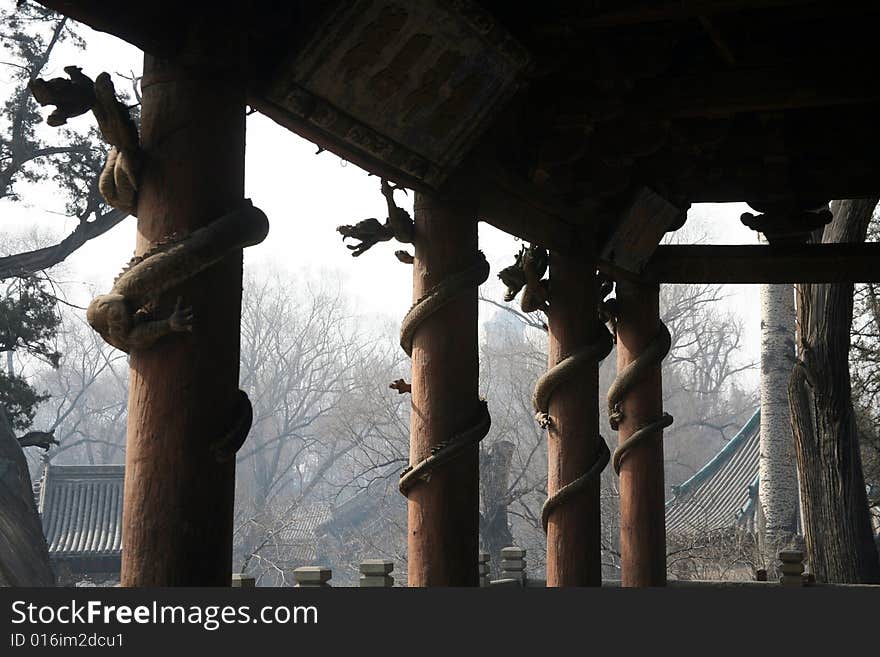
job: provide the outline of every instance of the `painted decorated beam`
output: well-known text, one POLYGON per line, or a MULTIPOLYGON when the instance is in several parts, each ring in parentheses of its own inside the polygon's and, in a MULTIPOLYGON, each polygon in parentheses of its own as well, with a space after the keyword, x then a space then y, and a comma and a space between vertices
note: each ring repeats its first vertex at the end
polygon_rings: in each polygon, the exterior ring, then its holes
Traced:
MULTIPOLYGON (((663 283, 813 283, 880 282, 880 243, 848 244, 816 244, 785 246, 745 245, 671 245, 659 246, 643 272, 643 278, 663 283)), ((621 276, 621 271, 600 264, 600 268, 621 276)))
POLYGON ((415 188, 439 189, 483 134, 505 103, 519 89, 531 63, 531 56, 492 15, 470 0, 447 3, 434 0, 412 0, 404 4, 391 0, 356 0, 349 2, 338 1, 316 19, 307 36, 284 56, 265 87, 255 90, 254 105, 285 126, 311 139, 316 137, 330 149, 375 171, 374 162, 399 173, 398 178, 415 188))

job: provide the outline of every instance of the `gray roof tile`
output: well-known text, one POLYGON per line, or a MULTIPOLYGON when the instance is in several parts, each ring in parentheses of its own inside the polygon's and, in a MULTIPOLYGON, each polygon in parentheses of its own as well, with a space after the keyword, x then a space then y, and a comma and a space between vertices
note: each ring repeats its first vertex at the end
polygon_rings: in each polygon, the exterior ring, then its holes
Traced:
POLYGON ((121 556, 121 535, 124 471, 124 465, 84 466, 65 466, 49 465, 44 474, 40 492, 39 508, 50 555, 54 557, 93 556, 121 556))
POLYGON ((760 414, 757 410, 746 424, 708 464, 681 485, 673 488, 674 497, 666 503, 666 524, 668 533, 693 534, 731 528, 746 522, 754 506, 750 503, 757 491, 757 476, 759 464, 760 429, 760 414))

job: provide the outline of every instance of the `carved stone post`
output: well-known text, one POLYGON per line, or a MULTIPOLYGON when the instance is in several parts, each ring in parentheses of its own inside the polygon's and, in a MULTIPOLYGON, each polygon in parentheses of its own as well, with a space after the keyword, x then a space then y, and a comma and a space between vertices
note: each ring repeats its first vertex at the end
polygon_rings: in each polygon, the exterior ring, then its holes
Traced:
POLYGON ((481 550, 478 556, 478 564, 479 586, 482 587, 488 587, 490 582, 490 555, 488 552, 481 550))
POLYGON ((666 582, 664 475, 662 436, 663 427, 672 420, 663 414, 661 360, 668 350, 668 333, 659 320, 659 288, 618 281, 616 289, 618 311, 617 340, 618 378, 609 393, 612 419, 619 432, 619 444, 632 446, 619 448, 614 460, 620 476, 620 541, 622 585, 631 587, 664 586, 666 582), (612 398, 616 387, 619 391, 616 406, 612 398), (631 383, 618 384, 627 378, 631 383))
POLYGON ((232 588, 256 588, 256 581, 253 576, 240 573, 232 573, 232 580, 231 584, 232 588))
POLYGON ((408 496, 408 574, 410 586, 479 586, 477 563, 479 486, 478 469, 478 442, 488 430, 488 412, 478 396, 477 286, 488 276, 488 266, 477 248, 477 211, 475 203, 459 199, 451 200, 417 194, 415 204, 414 306, 403 322, 401 343, 412 356, 411 467, 401 481, 401 491, 408 496))
POLYGON ((383 559, 368 559, 361 562, 359 584, 360 587, 394 587, 394 578, 391 574, 393 570, 394 565, 392 561, 383 559))
POLYGON ((550 392, 548 411, 548 498, 544 512, 547 535, 547 586, 601 586, 600 531, 600 472, 607 463, 608 451, 598 433, 598 359, 605 356, 611 339, 598 320, 596 271, 594 246, 589 245, 580 258, 572 259, 550 252, 549 371, 536 385, 536 395, 563 360, 577 355, 581 363, 550 392))
MULTIPOLYGON (((179 295, 184 305, 192 307, 195 319, 193 331, 166 337, 150 349, 131 353, 121 579, 122 586, 230 586, 232 573, 231 554, 235 459, 220 462, 209 449, 238 418, 232 416, 238 392, 242 259, 239 251, 170 292, 160 303, 167 316, 179 295)), ((192 29, 188 43, 172 61, 146 56, 144 66, 141 139, 145 160, 139 187, 137 253, 143 253, 150 245, 171 234, 184 235, 216 219, 243 201, 246 85, 241 74, 243 40, 236 34, 221 34, 204 25, 200 30, 192 29)))
POLYGON ((328 588, 332 586, 328 583, 332 578, 332 570, 324 566, 302 566, 294 569, 293 574, 295 583, 294 587, 321 588, 328 588))
POLYGON ((506 547, 501 550, 501 579, 515 579, 521 586, 525 586, 527 580, 526 567, 526 550, 515 546, 506 547))

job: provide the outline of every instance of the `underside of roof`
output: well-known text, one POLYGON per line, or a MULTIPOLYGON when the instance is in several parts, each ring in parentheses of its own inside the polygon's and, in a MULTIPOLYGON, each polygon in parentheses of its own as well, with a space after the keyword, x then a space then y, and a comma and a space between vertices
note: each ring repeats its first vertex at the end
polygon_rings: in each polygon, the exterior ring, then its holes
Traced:
POLYGON ((227 7, 222 14, 194 4, 163 0, 137 5, 81 0, 42 0, 45 4, 163 57, 180 52, 194 26, 225 43, 228 35, 247 34, 249 103, 284 126, 374 173, 419 190, 471 189, 480 196, 482 220, 546 246, 575 244, 578 226, 596 227, 599 237, 610 234, 639 194, 650 189, 682 214, 692 202, 748 201, 763 209, 814 208, 834 198, 868 197, 879 192, 880 122, 880 67, 873 66, 879 3, 802 0, 550 0, 541 3, 459 0, 327 0, 320 2, 261 0, 227 7))

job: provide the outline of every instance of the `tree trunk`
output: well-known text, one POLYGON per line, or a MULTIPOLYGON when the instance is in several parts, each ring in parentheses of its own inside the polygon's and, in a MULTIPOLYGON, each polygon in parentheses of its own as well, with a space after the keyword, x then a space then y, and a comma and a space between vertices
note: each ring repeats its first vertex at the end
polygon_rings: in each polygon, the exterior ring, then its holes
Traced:
POLYGON ((761 312, 761 410, 759 480, 760 523, 757 529, 760 554, 763 566, 774 580, 778 575, 775 568, 777 552, 789 546, 797 530, 798 500, 798 482, 794 442, 788 396, 788 384, 794 363, 794 339, 795 319, 793 286, 784 284, 765 284, 760 286, 761 312))
MULTIPOLYGON (((235 415, 239 370, 239 336, 242 281, 242 258, 240 250, 163 297, 161 310, 169 311, 179 294, 196 316, 193 332, 169 336, 151 349, 133 352, 130 357, 131 379, 129 398, 123 533, 122 582, 123 586, 226 586, 230 585, 235 460, 219 462, 210 449, 239 418, 235 415)), ((170 233, 185 235, 219 217, 242 202, 244 178, 245 84, 239 68, 243 64, 239 36, 204 29, 190 38, 188 45, 175 60, 162 60, 146 55, 144 69, 141 143, 146 155, 138 199, 138 253, 170 233)))
POLYGON ((0 586, 26 587, 55 585, 40 517, 37 511, 26 458, 2 407, 0 407, 0 586))
POLYGON ((483 548, 489 553, 492 573, 500 578, 500 552, 502 548, 512 546, 513 540, 509 525, 507 497, 511 464, 515 446, 510 441, 498 441, 489 449, 485 451, 481 459, 482 510, 480 534, 483 548))
MULTIPOLYGON (((856 425, 852 403, 848 360, 853 307, 853 289, 851 284, 802 284, 797 286, 798 358, 789 385, 790 402, 802 488, 801 499, 804 511, 806 544, 810 567, 819 582, 880 583, 880 563, 871 531, 856 425)), ((824 228, 822 242, 863 242, 877 199, 836 202, 834 221, 824 228)))

